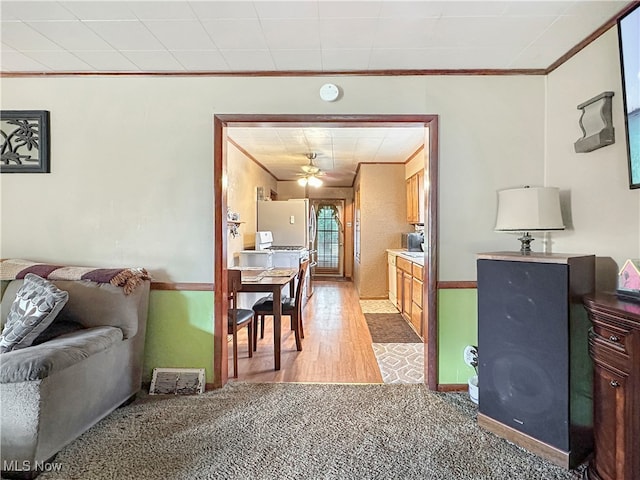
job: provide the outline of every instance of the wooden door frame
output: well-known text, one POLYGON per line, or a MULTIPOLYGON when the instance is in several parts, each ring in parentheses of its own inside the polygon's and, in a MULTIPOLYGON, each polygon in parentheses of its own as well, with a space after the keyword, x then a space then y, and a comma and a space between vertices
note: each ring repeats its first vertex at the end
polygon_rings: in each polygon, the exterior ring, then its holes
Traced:
POLYGON ((227 208, 227 166, 226 127, 277 127, 286 124, 292 126, 321 126, 334 128, 347 127, 391 127, 404 124, 415 126, 422 125, 426 130, 425 145, 429 146, 425 162, 425 228, 429 247, 425 255, 425 280, 423 284, 423 298, 427 300, 426 313, 426 323, 427 341, 425 346, 426 382, 429 389, 436 390, 438 385, 438 357, 437 353, 438 317, 437 292, 438 264, 438 119, 438 115, 396 115, 374 114, 368 115, 260 114, 214 114, 213 129, 214 144, 213 149, 214 223, 214 337, 213 384, 216 389, 224 386, 228 382, 227 315, 227 255, 228 227, 226 214, 227 208))

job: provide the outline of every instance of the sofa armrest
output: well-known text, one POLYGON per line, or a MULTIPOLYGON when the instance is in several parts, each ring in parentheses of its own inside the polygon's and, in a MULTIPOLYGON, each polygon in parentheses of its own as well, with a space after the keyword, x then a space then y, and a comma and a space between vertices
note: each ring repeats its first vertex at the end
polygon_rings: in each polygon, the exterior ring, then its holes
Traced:
POLYGON ((121 329, 109 326, 102 326, 81 330, 57 337, 41 344, 2 354, 0 358, 0 383, 13 383, 29 381, 45 378, 99 352, 106 350, 116 343, 123 341, 123 333, 121 329))

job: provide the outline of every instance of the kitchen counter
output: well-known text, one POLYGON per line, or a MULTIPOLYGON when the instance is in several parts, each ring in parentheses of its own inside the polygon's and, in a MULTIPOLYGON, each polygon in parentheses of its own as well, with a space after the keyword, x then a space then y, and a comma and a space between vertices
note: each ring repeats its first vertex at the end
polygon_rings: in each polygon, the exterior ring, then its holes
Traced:
POLYGON ((410 252, 405 249, 386 249, 389 254, 400 256, 409 260, 412 262, 422 266, 424 266, 424 252, 410 252))

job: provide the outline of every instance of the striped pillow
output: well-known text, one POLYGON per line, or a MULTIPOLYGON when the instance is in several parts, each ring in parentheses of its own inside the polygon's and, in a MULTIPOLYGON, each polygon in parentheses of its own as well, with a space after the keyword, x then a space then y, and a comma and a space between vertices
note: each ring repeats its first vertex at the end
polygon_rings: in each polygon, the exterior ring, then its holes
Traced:
POLYGON ((31 346, 32 342, 50 325, 68 300, 68 292, 59 289, 52 283, 32 273, 26 275, 23 284, 18 290, 14 301, 7 316, 6 324, 0 336, 0 353, 3 353, 31 346))

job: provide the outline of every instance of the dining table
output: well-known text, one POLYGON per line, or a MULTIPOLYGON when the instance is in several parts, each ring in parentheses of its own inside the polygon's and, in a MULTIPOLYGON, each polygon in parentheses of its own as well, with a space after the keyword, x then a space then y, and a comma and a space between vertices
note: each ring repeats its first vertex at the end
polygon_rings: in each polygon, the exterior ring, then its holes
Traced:
POLYGON ((273 302, 274 308, 273 313, 274 329, 273 327, 274 343, 274 370, 280 370, 281 364, 281 330, 282 308, 282 288, 289 284, 290 296, 294 297, 294 281, 299 269, 291 268, 258 269, 251 267, 238 267, 237 269, 241 270, 241 287, 237 292, 271 293, 273 296, 273 302))

